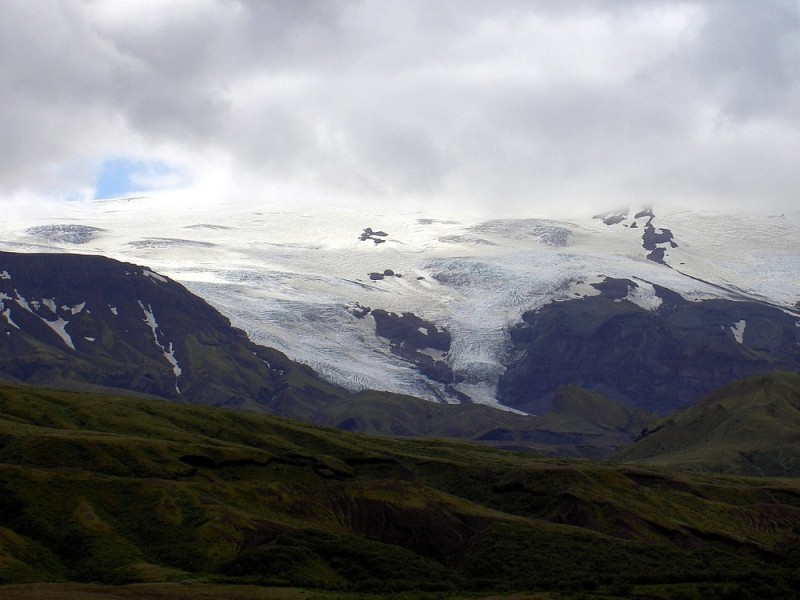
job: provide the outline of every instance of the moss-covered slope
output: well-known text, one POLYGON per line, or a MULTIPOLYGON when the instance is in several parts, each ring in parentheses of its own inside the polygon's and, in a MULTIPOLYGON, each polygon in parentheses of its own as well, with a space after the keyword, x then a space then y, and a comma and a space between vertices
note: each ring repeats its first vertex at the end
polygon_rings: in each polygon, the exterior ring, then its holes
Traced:
POLYGON ((649 425, 636 442, 621 449, 615 456, 615 460, 665 466, 687 470, 721 472, 756 475, 800 476, 800 376, 792 373, 773 373, 749 378, 724 387, 691 406, 649 425))
POLYGON ((146 400, 7 386, 0 389, 0 581, 159 581, 196 579, 351 590, 613 590, 628 586, 705 585, 723 591, 767 583, 775 590, 790 590, 799 562, 795 552, 800 526, 800 484, 793 480, 741 479, 669 473, 665 471, 530 457, 466 443, 368 437, 255 414, 146 400))

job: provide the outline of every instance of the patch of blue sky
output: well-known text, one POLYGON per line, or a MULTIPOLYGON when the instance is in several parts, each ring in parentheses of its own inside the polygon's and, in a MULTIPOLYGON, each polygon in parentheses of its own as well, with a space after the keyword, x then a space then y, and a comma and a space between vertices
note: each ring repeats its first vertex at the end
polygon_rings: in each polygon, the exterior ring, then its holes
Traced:
POLYGON ((141 161, 118 157, 108 159, 103 162, 95 183, 95 199, 120 198, 155 190, 172 189, 182 187, 189 183, 187 175, 181 170, 161 161, 141 161))

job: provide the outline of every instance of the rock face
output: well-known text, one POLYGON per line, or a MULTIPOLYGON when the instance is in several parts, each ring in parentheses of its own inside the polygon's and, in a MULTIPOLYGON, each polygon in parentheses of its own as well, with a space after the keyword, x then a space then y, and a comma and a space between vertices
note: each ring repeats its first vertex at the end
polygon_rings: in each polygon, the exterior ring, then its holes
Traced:
POLYGON ((630 280, 608 279, 598 286, 601 295, 548 304, 523 315, 523 322, 511 330, 512 358, 499 384, 498 395, 501 403, 535 413, 545 412, 552 407, 553 391, 563 385, 577 385, 638 408, 660 415, 682 407, 723 385, 754 374, 778 370, 800 372, 800 329, 797 318, 765 304, 724 300, 687 301, 678 294, 660 286, 653 286, 660 304, 653 310, 647 310, 627 299, 629 291, 636 289, 637 284, 630 280))
POLYGON ((242 331, 232 328, 228 320, 201 299, 188 292, 183 286, 143 267, 98 256, 0 253, 0 373, 7 379, 47 385, 90 386, 124 389, 176 400, 209 405, 261 408, 273 402, 281 387, 284 372, 294 365, 280 352, 253 344, 242 331))

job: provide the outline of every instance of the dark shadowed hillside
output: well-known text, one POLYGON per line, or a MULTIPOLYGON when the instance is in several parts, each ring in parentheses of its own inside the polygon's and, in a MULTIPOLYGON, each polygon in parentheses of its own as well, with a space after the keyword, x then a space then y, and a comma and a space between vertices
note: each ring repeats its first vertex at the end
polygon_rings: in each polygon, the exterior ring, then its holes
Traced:
POLYGON ((503 403, 534 413, 546 412, 552 407, 554 390, 563 385, 574 385, 599 392, 609 398, 662 415, 683 407, 722 386, 751 375, 779 370, 800 372, 800 330, 797 319, 785 311, 763 303, 716 299, 690 302, 671 290, 655 285, 657 307, 648 311, 627 298, 639 285, 632 280, 609 278, 597 285, 600 295, 551 303, 523 315, 523 323, 510 331, 515 355, 500 382, 498 396, 503 403))

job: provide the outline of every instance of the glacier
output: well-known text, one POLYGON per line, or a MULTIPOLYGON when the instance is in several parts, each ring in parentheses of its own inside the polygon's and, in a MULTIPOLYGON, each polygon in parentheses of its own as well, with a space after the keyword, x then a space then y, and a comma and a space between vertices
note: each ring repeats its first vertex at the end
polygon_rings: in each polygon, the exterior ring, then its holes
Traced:
POLYGON ((684 210, 642 211, 631 217, 623 212, 610 218, 539 216, 493 219, 463 214, 381 213, 327 206, 288 206, 276 202, 234 201, 188 207, 153 198, 66 202, 61 214, 16 220, 8 218, 0 226, 0 249, 17 252, 69 252, 94 253, 148 266, 144 274, 158 281, 161 276, 173 278, 217 308, 257 343, 277 348, 296 360, 308 364, 328 380, 352 390, 370 388, 408 394, 436 401, 458 402, 455 391, 481 403, 498 406, 495 388, 509 357, 508 330, 528 311, 552 302, 598 293, 591 285, 609 277, 634 279, 640 286, 627 299, 651 311, 659 306, 653 285, 665 286, 692 300, 711 298, 745 299, 771 303, 800 318, 800 212, 775 215, 753 213, 730 214, 684 210), (444 359, 458 377, 452 388, 426 378, 414 366, 391 352, 387 340, 375 335, 374 320, 355 317, 355 306, 413 314, 451 332, 452 344, 444 359), (657 232, 670 231, 675 244, 660 243, 663 265, 648 259, 641 238, 651 218, 657 232), (369 274, 386 272, 394 275, 372 280, 369 274))

